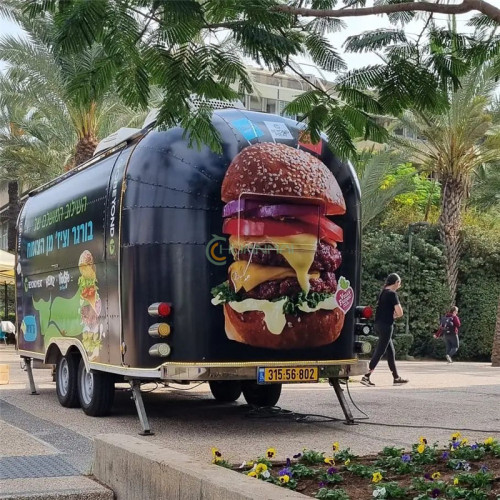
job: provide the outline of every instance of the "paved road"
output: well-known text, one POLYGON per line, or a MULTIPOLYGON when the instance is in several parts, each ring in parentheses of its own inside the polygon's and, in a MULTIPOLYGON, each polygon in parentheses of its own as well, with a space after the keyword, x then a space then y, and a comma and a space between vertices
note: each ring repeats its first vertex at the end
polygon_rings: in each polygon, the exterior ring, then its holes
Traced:
MULTIPOLYGON (((204 461, 211 460, 211 446, 217 446, 230 461, 237 462, 263 454, 268 447, 275 447, 283 459, 296 453, 305 447, 327 452, 334 440, 360 454, 374 452, 389 444, 408 447, 423 434, 431 442, 438 440, 444 444, 453 430, 459 430, 471 440, 493 436, 500 440, 500 370, 485 363, 399 362, 400 373, 411 380, 409 385, 394 388, 387 366, 383 363, 373 377, 376 387, 367 388, 354 381, 349 385, 353 401, 370 417, 355 426, 344 426, 341 412, 332 389, 326 384, 286 386, 279 403, 282 408, 296 413, 321 415, 340 419, 331 421, 318 417, 310 417, 301 422, 291 415, 253 416, 243 398, 232 404, 217 404, 205 384, 188 390, 162 389, 145 395, 144 400, 155 436, 143 438, 182 452, 204 461)), ((1 456, 10 457, 34 456, 52 460, 55 468, 73 475, 75 470, 86 472, 90 468, 93 436, 102 433, 118 433, 136 435, 139 429, 135 408, 127 390, 118 391, 112 416, 104 418, 87 418, 80 409, 65 409, 58 404, 55 389, 48 370, 38 369, 33 371, 40 395, 31 397, 27 390, 27 375, 21 369, 14 351, 0 346, 0 363, 9 363, 11 368, 11 383, 0 387, 0 418, 2 427, 1 456)), ((354 407, 355 415, 362 416, 354 407)))

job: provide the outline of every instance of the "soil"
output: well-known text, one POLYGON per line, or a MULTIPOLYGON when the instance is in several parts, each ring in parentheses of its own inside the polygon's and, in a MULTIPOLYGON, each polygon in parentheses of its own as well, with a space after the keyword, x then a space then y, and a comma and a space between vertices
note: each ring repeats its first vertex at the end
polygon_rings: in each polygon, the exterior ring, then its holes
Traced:
MULTIPOLYGON (((399 486, 407 488, 412 485, 412 480, 416 477, 423 477, 427 474, 429 476, 438 471, 441 475, 438 481, 443 481, 450 485, 454 484, 453 479, 463 470, 453 470, 447 467, 445 460, 440 460, 435 464, 421 466, 421 471, 416 474, 400 474, 390 471, 383 474, 383 480, 377 484, 382 487, 389 482, 397 482, 399 486)), ((364 478, 346 470, 344 465, 336 465, 335 467, 344 480, 337 485, 328 487, 332 489, 343 489, 348 495, 350 500, 374 500, 373 492, 375 487, 370 478, 364 478)), ((489 472, 493 474, 494 479, 491 485, 491 490, 483 489, 487 496, 488 500, 500 500, 500 459, 487 454, 481 461, 467 461, 470 465, 470 474, 478 473, 482 466, 487 466, 489 472)), ((319 478, 297 480, 295 491, 314 498, 320 489, 319 478)), ((352 463, 372 466, 381 455, 372 455, 353 459, 352 463)), ((272 476, 278 479, 280 470, 286 466, 286 462, 272 462, 273 466, 270 470, 272 476)), ((411 500, 422 493, 412 489, 406 496, 397 498, 411 500)), ((326 470, 331 466, 324 464, 307 467, 321 472, 326 470)), ((430 489, 432 489, 433 479, 428 479, 430 489)), ((451 498, 442 494, 436 498, 451 498)), ((295 459, 291 465, 298 463, 295 459)))

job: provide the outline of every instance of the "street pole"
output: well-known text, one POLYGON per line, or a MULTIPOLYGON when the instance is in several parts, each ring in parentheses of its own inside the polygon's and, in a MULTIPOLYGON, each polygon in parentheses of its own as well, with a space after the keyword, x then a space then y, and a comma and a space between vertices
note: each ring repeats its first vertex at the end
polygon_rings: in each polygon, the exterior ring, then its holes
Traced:
POLYGON ((406 310, 407 308, 406 317, 405 330, 405 334, 409 335, 410 304, 411 284, 411 268, 412 246, 412 240, 413 234, 412 230, 413 224, 409 224, 409 229, 408 244, 409 248, 408 269, 407 292, 407 303, 406 310))
POLYGON ((412 277, 411 266, 412 252, 413 232, 413 228, 422 228, 427 227, 430 223, 423 221, 409 224, 408 229, 409 232, 408 237, 409 257, 408 258, 408 269, 407 292, 406 319, 405 328, 405 334, 409 334, 410 312, 410 301, 411 291, 412 277))

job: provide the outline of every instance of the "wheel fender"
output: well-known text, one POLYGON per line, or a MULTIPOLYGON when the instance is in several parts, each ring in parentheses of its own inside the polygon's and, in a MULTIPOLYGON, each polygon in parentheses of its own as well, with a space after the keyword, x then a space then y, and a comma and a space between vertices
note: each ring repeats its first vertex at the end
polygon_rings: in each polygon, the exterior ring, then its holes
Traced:
POLYGON ((86 351, 84 348, 82 343, 76 338, 52 338, 46 351, 45 360, 45 364, 56 364, 59 355, 66 356, 69 352, 77 350, 84 361, 86 370, 90 372, 90 365, 86 351))

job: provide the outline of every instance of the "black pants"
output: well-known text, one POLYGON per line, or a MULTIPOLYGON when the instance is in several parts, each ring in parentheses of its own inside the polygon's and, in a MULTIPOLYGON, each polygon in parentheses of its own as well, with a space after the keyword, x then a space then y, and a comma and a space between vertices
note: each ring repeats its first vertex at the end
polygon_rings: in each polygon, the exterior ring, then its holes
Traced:
POLYGON ((393 325, 388 325, 379 323, 374 325, 374 329, 379 338, 377 346, 369 364, 369 367, 371 371, 375 369, 383 355, 387 352, 387 361, 394 378, 398 378, 398 375, 395 362, 395 349, 392 341, 393 325))
POLYGON ((450 334, 446 333, 445 335, 444 333, 444 338, 446 349, 446 354, 450 356, 451 357, 455 355, 458 350, 459 346, 459 340, 458 335, 457 335, 453 333, 450 334))

